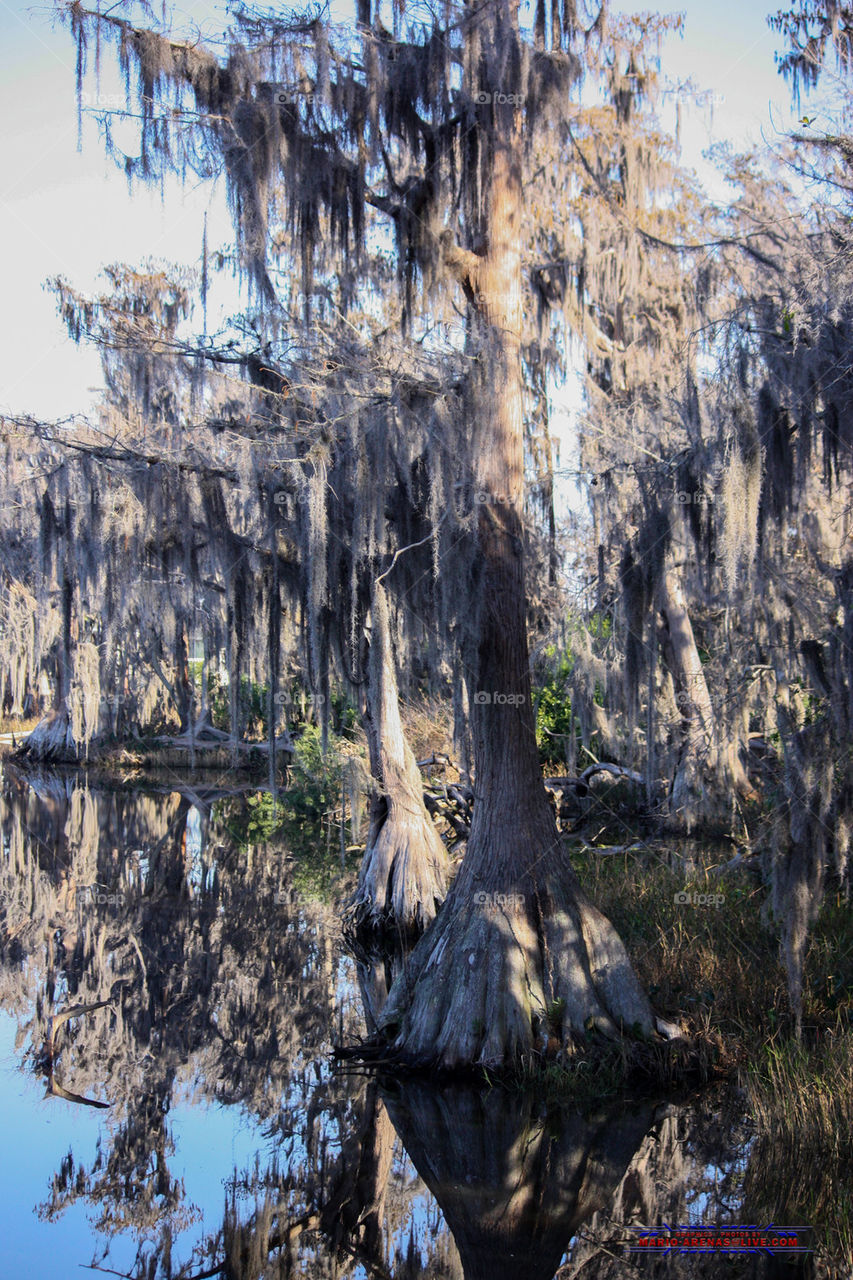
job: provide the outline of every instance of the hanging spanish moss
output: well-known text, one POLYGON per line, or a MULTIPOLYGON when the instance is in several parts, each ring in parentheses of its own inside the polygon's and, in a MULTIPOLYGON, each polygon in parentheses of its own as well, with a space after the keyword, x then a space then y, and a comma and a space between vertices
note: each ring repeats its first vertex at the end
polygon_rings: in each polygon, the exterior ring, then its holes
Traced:
MULTIPOLYGON (((390 769, 380 740, 397 736, 396 702, 426 681, 454 702, 457 742, 477 795, 465 865, 392 1002, 388 1029, 402 1055, 449 1065, 507 1062, 535 1051, 550 1000, 566 1001, 555 1038, 575 1053, 589 1023, 605 1034, 656 1026, 615 934, 592 910, 563 864, 538 774, 527 629, 543 651, 559 600, 550 393, 572 353, 586 372, 575 478, 589 497, 591 537, 578 515, 577 572, 587 593, 569 679, 582 749, 644 776, 658 819, 752 839, 755 808, 778 784, 785 812, 767 868, 782 927, 795 1008, 804 947, 829 867, 847 868, 849 768, 828 780, 850 728, 849 468, 853 438, 848 227, 843 218, 803 209, 780 174, 760 175, 751 157, 730 158, 734 199, 724 212, 710 208, 655 116, 657 46, 678 20, 621 17, 598 5, 537 6, 527 30, 504 0, 479 10, 449 8, 427 28, 395 4, 392 33, 366 3, 353 30, 316 17, 239 10, 222 47, 135 25, 121 5, 104 14, 69 5, 80 89, 92 36, 113 45, 141 126, 134 154, 121 153, 105 121, 106 145, 134 182, 225 173, 239 266, 253 299, 237 338, 189 340, 192 284, 167 273, 112 268, 113 310, 56 282, 71 334, 104 343, 108 394, 103 421, 83 431, 22 429, 58 467, 35 494, 33 475, 20 476, 41 531, 16 530, 21 570, 8 573, 8 686, 22 703, 47 672, 54 730, 78 752, 92 741, 93 645, 104 705, 167 707, 182 740, 204 722, 186 671, 190 636, 227 672, 231 753, 246 731, 240 682, 268 673, 271 767, 277 738, 272 711, 285 648, 306 670, 325 733, 333 680, 387 727, 371 755, 376 801, 359 907, 376 919, 395 901, 407 919, 426 923, 444 890, 437 859, 413 896, 395 879, 407 856, 410 818, 423 852, 434 847, 405 749, 390 769), (10 625, 36 563, 43 582, 36 628, 10 625), (509 913, 471 912, 483 892, 515 901, 509 913), (750 747, 779 733, 762 776, 750 747), (815 823, 835 826, 839 838, 821 845, 815 823), (814 769, 800 735, 814 726, 814 769)), ((845 55, 831 21, 811 51, 845 55)), ((786 70, 809 81, 796 57, 786 70)))

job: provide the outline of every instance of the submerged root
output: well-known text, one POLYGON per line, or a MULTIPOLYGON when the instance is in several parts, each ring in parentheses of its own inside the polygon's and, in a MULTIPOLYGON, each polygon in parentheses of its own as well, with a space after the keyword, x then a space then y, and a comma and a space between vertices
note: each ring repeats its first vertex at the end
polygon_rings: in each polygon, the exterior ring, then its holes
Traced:
POLYGON ((461 895, 453 890, 432 929, 419 943, 402 975, 395 982, 381 1018, 382 1029, 403 1062, 454 1071, 473 1066, 502 1068, 528 1064, 539 1056, 570 1058, 600 1038, 614 1041, 624 1035, 646 1042, 656 1036, 654 1015, 615 929, 578 889, 557 877, 527 893, 461 895))

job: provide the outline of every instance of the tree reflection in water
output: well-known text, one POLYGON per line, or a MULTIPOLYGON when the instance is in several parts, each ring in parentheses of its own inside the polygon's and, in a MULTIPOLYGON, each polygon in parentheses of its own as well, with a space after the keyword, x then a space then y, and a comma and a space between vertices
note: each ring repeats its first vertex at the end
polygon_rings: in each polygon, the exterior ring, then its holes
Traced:
POLYGON ((593 1212, 609 1202, 634 1153, 655 1119, 651 1104, 628 1112, 601 1112, 589 1117, 555 1109, 543 1110, 528 1096, 509 1096, 497 1089, 479 1092, 471 1088, 440 1089, 427 1084, 411 1082, 385 1095, 390 1116, 417 1170, 441 1208, 459 1252, 465 1280, 513 1280, 523 1274, 526 1280, 552 1280, 572 1236, 593 1212))
POLYGON ((395 1081, 330 1069, 331 1045, 371 1032, 398 961, 345 955, 339 907, 353 886, 333 857, 291 850, 287 826, 257 844, 234 838, 239 801, 216 801, 200 790, 152 794, 92 790, 56 774, 26 775, 7 769, 0 799, 0 1000, 18 1022, 25 1064, 42 1075, 57 1105, 106 1103, 95 1160, 82 1165, 71 1151, 61 1160, 39 1212, 47 1225, 79 1201, 93 1212, 93 1263, 115 1274, 111 1241, 132 1239, 136 1258, 121 1272, 138 1280, 182 1280, 210 1275, 242 1280, 275 1277, 488 1280, 507 1278, 609 1280, 625 1274, 771 1276, 770 1264, 707 1259, 635 1259, 625 1256, 626 1222, 738 1220, 748 1140, 738 1114, 711 1100, 676 1106, 650 1103, 582 1115, 501 1091, 395 1081), (256 1129, 258 1155, 250 1168, 230 1171, 223 1204, 193 1205, 175 1168, 174 1107, 217 1104, 239 1107, 256 1129))

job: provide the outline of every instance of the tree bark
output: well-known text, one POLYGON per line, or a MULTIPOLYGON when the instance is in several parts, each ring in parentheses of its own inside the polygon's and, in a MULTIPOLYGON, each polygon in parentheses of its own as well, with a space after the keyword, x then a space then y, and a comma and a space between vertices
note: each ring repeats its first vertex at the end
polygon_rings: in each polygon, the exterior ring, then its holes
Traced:
POLYGON ((40 763, 76 763, 79 759, 79 748, 74 737, 70 714, 66 706, 53 709, 44 716, 24 740, 15 756, 19 759, 25 759, 40 763))
POLYGON ((733 792, 747 799, 756 796, 740 759, 737 742, 721 745, 710 694, 696 643, 684 593, 676 569, 670 565, 664 572, 658 592, 660 613, 663 619, 663 655, 674 681, 678 706, 681 714, 683 739, 672 787, 671 802, 673 810, 685 819, 688 829, 698 819, 712 817, 715 804, 724 811, 730 809, 733 792))
POLYGON ((39 722, 23 742, 17 754, 18 758, 31 760, 40 763, 76 763, 80 756, 80 750, 74 736, 68 701, 71 688, 73 583, 66 569, 62 581, 62 631, 56 642, 54 706, 39 722))
POLYGON ((516 15, 507 0, 490 8, 481 68, 494 68, 494 83, 481 86, 492 93, 491 172, 486 201, 488 250, 477 268, 474 294, 484 333, 472 426, 477 491, 482 495, 478 525, 482 593, 478 605, 478 663, 472 712, 475 765, 475 801, 468 851, 442 909, 394 985, 382 1017, 383 1028, 403 1060, 455 1071, 476 1064, 497 1068, 526 1058, 550 1044, 572 1054, 594 1029, 611 1036, 632 1031, 644 1036, 654 1033, 653 1014, 614 928, 584 896, 562 844, 543 783, 536 742, 529 672, 522 532, 523 436, 520 345, 522 208, 520 109, 514 105, 519 52, 516 15))
POLYGON ((386 595, 381 582, 373 586, 371 615, 372 629, 368 663, 367 704, 365 715, 371 770, 377 788, 372 798, 369 834, 356 890, 347 908, 347 927, 354 932, 388 929, 414 931, 425 928, 433 919, 445 893, 450 866, 445 847, 424 805, 421 775, 402 728, 386 595))
POLYGON ((189 671, 189 653, 185 618, 182 613, 175 621, 175 687, 177 708, 179 717, 179 733, 186 733, 190 728, 192 721, 192 708, 193 694, 189 671))
POLYGON ((453 747, 455 758, 459 763, 459 771, 463 782, 470 784, 472 777, 472 749, 468 693, 461 661, 457 656, 454 667, 453 680, 453 747))

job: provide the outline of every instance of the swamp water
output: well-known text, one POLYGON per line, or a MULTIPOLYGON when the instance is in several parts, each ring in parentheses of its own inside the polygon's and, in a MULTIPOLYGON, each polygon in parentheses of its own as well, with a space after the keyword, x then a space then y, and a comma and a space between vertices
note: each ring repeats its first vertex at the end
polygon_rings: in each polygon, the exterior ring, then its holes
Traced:
POLYGON ((338 921, 357 867, 282 798, 274 815, 270 796, 220 796, 205 790, 97 790, 61 773, 24 774, 6 766, 0 788, 0 1101, 3 1152, 0 1203, 0 1277, 46 1280, 107 1273, 142 1280, 274 1277, 481 1280, 601 1280, 624 1276, 792 1277, 812 1274, 810 1259, 702 1255, 640 1256, 628 1252, 632 1225, 765 1222, 773 1218, 744 1201, 752 1138, 741 1107, 730 1093, 707 1093, 685 1100, 604 1101, 583 1111, 494 1088, 438 1087, 425 1080, 393 1080, 332 1066, 332 1046, 364 1037, 389 980, 383 962, 356 961, 344 948, 338 921))

